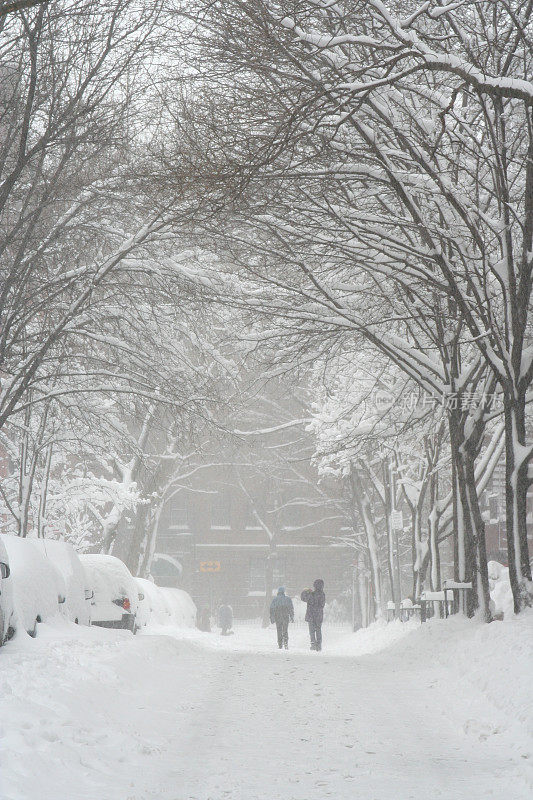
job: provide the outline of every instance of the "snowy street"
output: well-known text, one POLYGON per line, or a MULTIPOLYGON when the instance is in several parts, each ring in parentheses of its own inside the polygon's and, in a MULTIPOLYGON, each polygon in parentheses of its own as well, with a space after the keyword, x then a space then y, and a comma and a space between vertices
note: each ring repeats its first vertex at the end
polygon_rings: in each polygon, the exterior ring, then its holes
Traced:
MULTIPOLYGON (((532 752, 525 733, 532 711, 523 705, 522 684, 512 681, 502 709, 493 682, 478 677, 487 648, 486 628, 455 622, 455 649, 448 664, 442 656, 444 627, 427 626, 422 630, 398 624, 354 634, 329 629, 323 654, 309 653, 305 628, 291 629, 291 651, 277 651, 273 629, 238 626, 233 637, 176 629, 173 636, 127 634, 93 629, 44 630, 38 640, 16 642, 2 653, 2 800, 236 800, 321 800, 325 798, 378 800, 443 797, 447 800, 518 799, 531 797, 530 768, 532 752), (477 653, 464 686, 458 683, 463 666, 457 653, 475 643, 477 653), (512 719, 513 703, 521 712, 512 719)), ((516 674, 523 670, 531 653, 517 652, 516 674)), ((498 630, 503 661, 508 625, 498 630)))
POLYGON ((250 0, 0 0, 0 800, 533 800, 533 0, 369 0, 365 2, 250 0))

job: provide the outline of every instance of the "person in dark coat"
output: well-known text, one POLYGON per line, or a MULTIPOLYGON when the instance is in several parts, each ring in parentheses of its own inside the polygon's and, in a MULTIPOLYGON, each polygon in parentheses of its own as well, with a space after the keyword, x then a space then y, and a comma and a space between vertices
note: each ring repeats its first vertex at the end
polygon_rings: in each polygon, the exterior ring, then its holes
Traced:
POLYGON ((278 644, 279 649, 288 649, 288 630, 289 622, 294 622, 294 607, 291 599, 285 595, 285 589, 281 586, 278 590, 277 595, 272 601, 270 607, 270 616, 271 622, 276 624, 278 644))
POLYGON ((198 616, 197 626, 200 631, 209 632, 211 631, 211 612, 209 606, 204 606, 198 616))
POLYGON ((226 602, 228 601, 223 601, 218 610, 218 623, 221 630, 221 635, 228 635, 232 632, 231 629, 233 625, 233 611, 231 606, 226 602))
POLYGON ((308 604, 305 619, 308 622, 310 635, 311 649, 319 651, 322 649, 322 633, 321 629, 323 620, 323 612, 326 600, 324 590, 324 582, 321 578, 314 581, 313 590, 305 589, 301 595, 301 599, 308 604))

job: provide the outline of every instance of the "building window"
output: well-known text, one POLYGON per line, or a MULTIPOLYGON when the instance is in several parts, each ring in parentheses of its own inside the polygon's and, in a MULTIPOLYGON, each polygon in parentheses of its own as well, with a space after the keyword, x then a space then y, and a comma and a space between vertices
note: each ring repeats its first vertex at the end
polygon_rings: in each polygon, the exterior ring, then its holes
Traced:
MULTIPOLYGON (((266 560, 266 556, 259 556, 250 558, 250 592, 265 592, 266 588, 265 582, 266 560)), ((274 589, 284 584, 285 580, 285 568, 284 559, 278 557, 274 560, 273 571, 273 583, 274 589)))
POLYGON ((174 558, 166 554, 155 553, 151 565, 151 573, 158 586, 176 587, 179 586, 183 569, 180 562, 174 558))
POLYGON ((499 519, 499 499, 497 495, 490 495, 488 499, 489 509, 489 514, 490 522, 493 523, 497 522, 499 519))
POLYGON ((227 492, 215 491, 211 496, 211 528, 220 529, 227 529, 231 528, 231 495, 227 492))
POLYGON ((185 529, 189 529, 188 517, 188 513, 186 499, 184 493, 180 493, 173 497, 170 502, 169 523, 169 528, 185 529))
POLYGON ((293 530, 299 528, 306 524, 305 513, 305 509, 302 503, 287 501, 282 510, 282 527, 287 530, 293 530))
POLYGON ((193 542, 193 535, 189 530, 173 528, 166 531, 159 532, 157 538, 157 548, 160 553, 184 557, 192 552, 193 542))

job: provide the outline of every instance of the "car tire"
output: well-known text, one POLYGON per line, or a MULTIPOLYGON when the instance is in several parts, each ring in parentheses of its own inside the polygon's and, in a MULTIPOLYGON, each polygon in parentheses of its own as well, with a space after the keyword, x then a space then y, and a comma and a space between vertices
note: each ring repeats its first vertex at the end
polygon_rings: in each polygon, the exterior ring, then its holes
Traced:
POLYGON ((39 616, 35 618, 33 629, 29 630, 28 631, 29 636, 33 638, 36 638, 37 634, 37 625, 40 620, 39 616))

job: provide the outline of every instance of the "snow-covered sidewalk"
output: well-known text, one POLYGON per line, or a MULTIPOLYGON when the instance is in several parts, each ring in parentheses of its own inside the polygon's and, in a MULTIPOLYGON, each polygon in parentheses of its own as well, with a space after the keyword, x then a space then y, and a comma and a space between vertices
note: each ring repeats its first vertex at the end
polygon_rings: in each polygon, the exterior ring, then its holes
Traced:
POLYGON ((533 630, 532 615, 516 622, 483 626, 462 620, 430 623, 424 627, 393 625, 352 634, 325 630, 325 650, 320 654, 307 651, 305 629, 293 629, 290 652, 274 650, 274 631, 243 626, 231 637, 187 631, 137 636, 96 629, 44 627, 38 640, 18 640, 1 651, 1 800, 320 800, 330 797, 340 800, 402 800, 439 797, 448 800, 520 800, 531 797, 531 708, 530 667, 531 649, 516 648, 517 631, 533 630))

